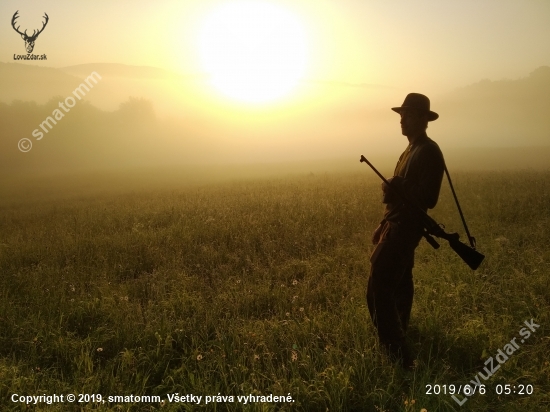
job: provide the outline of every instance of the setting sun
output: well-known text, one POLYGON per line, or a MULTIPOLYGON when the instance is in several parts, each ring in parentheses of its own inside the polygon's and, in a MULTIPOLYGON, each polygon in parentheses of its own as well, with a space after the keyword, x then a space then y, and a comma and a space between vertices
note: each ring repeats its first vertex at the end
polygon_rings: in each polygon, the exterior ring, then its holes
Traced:
POLYGON ((305 32, 302 22, 288 10, 270 3, 254 1, 239 1, 224 4, 211 12, 203 23, 199 36, 198 46, 202 65, 208 74, 215 89, 230 99, 248 103, 263 103, 276 100, 289 94, 306 71, 307 45, 305 32))

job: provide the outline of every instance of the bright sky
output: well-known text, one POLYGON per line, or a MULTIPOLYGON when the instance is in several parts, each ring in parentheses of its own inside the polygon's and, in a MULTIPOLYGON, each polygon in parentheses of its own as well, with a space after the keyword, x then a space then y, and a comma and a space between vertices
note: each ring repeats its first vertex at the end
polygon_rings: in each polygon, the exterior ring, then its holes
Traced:
MULTIPOLYGON (((524 76, 541 65, 550 65, 550 2, 546 0, 447 0, 383 1, 349 0, 270 0, 301 23, 308 42, 307 70, 302 74, 307 78, 354 83, 377 84, 423 90, 427 93, 461 86, 486 78, 495 80, 524 76)), ((50 24, 37 40, 36 53, 47 52, 47 63, 37 63, 54 67, 97 62, 119 63, 160 67, 184 73, 205 72, 197 45, 201 27, 217 6, 232 2, 213 0, 157 1, 27 1, 3 0, 0 4, 0 13, 3 23, 0 28, 0 61, 13 63, 13 53, 24 53, 22 40, 10 25, 11 15, 19 9, 19 23, 25 28, 41 27, 42 12, 48 12, 50 24)))

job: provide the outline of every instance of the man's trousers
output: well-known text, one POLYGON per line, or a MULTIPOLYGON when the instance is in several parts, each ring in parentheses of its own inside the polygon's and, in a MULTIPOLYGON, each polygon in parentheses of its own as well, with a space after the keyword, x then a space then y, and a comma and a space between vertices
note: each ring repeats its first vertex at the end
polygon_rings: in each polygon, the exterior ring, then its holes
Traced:
POLYGON ((414 289, 412 275, 412 270, 414 263, 414 252, 422 236, 422 231, 406 229, 401 224, 385 222, 382 231, 380 240, 371 256, 371 267, 367 290, 367 303, 371 318, 377 330, 380 343, 393 354, 402 354, 405 349, 405 336, 409 321, 412 305, 414 289))

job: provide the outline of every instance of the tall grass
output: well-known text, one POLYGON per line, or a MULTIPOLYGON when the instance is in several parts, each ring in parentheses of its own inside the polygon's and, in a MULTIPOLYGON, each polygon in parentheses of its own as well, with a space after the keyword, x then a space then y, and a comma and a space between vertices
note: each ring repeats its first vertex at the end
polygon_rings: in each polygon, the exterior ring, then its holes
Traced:
MULTIPOLYGON (((417 251, 414 300, 410 336, 417 359, 414 372, 402 371, 380 353, 364 297, 369 268, 370 234, 382 215, 378 182, 364 174, 324 174, 183 187, 86 194, 83 190, 52 195, 42 186, 40 196, 25 194, 0 201, 0 401, 3 410, 27 410, 23 404, 10 402, 11 394, 30 395, 81 393, 109 395, 161 395, 165 404, 42 404, 38 410, 172 410, 421 411, 473 410, 478 411, 542 411, 550 408, 549 362, 550 310, 550 172, 458 174, 454 181, 479 249, 488 257, 478 271, 472 272, 445 244, 437 252, 423 242, 417 251), (461 407, 448 395, 426 395, 426 384, 466 384, 483 370, 484 362, 517 335, 524 321, 532 318, 541 326, 486 383, 487 394, 473 396, 461 407), (168 393, 235 396, 234 403, 171 404, 166 398, 168 393), (293 403, 238 404, 237 395, 272 395, 292 395, 293 403), (495 395, 498 384, 534 384, 533 395, 495 395)), ((439 205, 431 214, 451 231, 462 230, 448 189, 444 188, 439 205)))

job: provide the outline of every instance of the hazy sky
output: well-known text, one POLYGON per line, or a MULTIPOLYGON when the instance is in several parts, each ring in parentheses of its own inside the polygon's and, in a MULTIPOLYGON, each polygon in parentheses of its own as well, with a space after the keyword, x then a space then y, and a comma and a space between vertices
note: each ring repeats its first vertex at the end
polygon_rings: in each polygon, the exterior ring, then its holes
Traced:
MULTIPOLYGON (((401 134, 398 116, 389 108, 401 104, 407 92, 425 92, 432 100, 432 107, 441 117, 430 125, 429 133, 443 148, 548 145, 547 94, 543 91, 548 83, 542 76, 529 87, 520 82, 521 99, 502 99, 498 93, 487 101, 475 93, 463 102, 452 102, 453 90, 487 79, 494 80, 525 78, 537 68, 550 65, 550 0, 376 0, 250 0, 64 1, 0 1, 0 63, 18 63, 57 68, 77 65, 96 64, 60 71, 28 69, 40 78, 28 82, 19 66, 2 65, 7 74, 0 92, 0 101, 33 100, 41 104, 76 87, 77 80, 65 73, 82 78, 97 70, 103 79, 85 98, 98 108, 114 112, 132 96, 149 100, 158 119, 167 121, 150 136, 161 137, 166 151, 157 156, 163 163, 165 154, 179 153, 177 148, 191 157, 210 159, 211 146, 237 160, 291 160, 301 158, 356 157, 358 153, 399 153, 406 140, 401 134), (15 55, 26 55, 24 42, 11 26, 12 17, 18 9, 20 31, 41 29, 44 13, 49 15, 49 24, 36 40, 34 55, 47 54, 47 61, 14 61, 15 55), (189 76, 151 78, 127 74, 149 72, 142 69, 97 64, 110 63, 161 68, 189 76), (118 69, 124 76, 113 74, 118 69)), ((21 136, 13 137, 13 151, 19 138, 34 139, 35 124, 21 125, 21 136)), ((134 145, 133 134, 117 135, 115 140, 134 145)), ((496 82, 496 89, 504 91, 506 82, 496 82)), ((148 154, 153 140, 143 139, 148 154)), ((54 131, 43 141, 55 139, 54 131)))
MULTIPOLYGON (((525 76, 537 67, 550 64, 550 0, 440 0, 436 1, 298 0, 270 0, 293 14, 302 24, 309 44, 305 78, 358 83, 380 84, 423 91, 427 93, 439 92, 487 78, 495 80, 525 76)), ((14 53, 24 53, 23 41, 12 28, 10 22, 14 12, 19 9, 19 24, 30 31, 41 26, 43 11, 51 17, 48 26, 38 39, 34 53, 47 53, 48 62, 31 62, 40 65, 55 67, 97 62, 155 66, 185 73, 199 73, 205 70, 199 61, 198 34, 204 21, 216 6, 230 1, 207 0, 161 1, 66 1, 26 1, 4 0, 0 3, 0 14, 4 23, 0 26, 0 62, 13 62, 14 53)))

